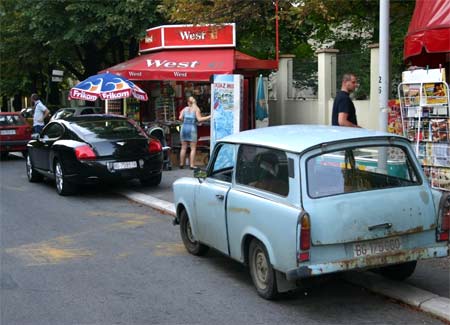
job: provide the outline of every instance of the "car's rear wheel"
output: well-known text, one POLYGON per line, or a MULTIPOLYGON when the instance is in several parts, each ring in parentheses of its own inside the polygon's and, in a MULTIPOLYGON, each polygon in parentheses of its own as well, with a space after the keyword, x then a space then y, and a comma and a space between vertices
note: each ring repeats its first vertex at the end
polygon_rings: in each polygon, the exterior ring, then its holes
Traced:
POLYGON ((6 159, 8 156, 8 152, 7 151, 4 151, 0 152, 0 158, 2 159, 6 159))
POLYGON ((69 182, 65 179, 64 169, 62 164, 58 161, 57 162, 56 160, 54 169, 55 175, 55 179, 56 189, 58 194, 63 196, 72 194, 74 193, 76 188, 74 184, 69 182))
POLYGON ((375 270, 374 271, 384 276, 393 280, 401 281, 406 279, 407 278, 412 275, 415 270, 417 263, 417 261, 412 261, 410 262, 402 263, 379 268, 375 270))
POLYGON ((253 239, 249 246, 249 264, 250 274, 252 278, 253 282, 258 294, 262 297, 266 299, 273 299, 277 297, 278 293, 276 281, 275 272, 272 266, 266 249, 264 245, 257 239, 253 239))
POLYGON ((141 185, 146 186, 156 186, 160 184, 162 179, 162 175, 161 173, 159 174, 151 177, 143 178, 140 179, 141 185))
POLYGON ((38 182, 42 180, 43 178, 43 176, 36 171, 33 166, 32 163, 30 156, 31 155, 27 155, 26 158, 26 165, 27 177, 30 183, 31 182, 38 182))
POLYGON ((195 239, 193 235, 192 230, 187 212, 184 209, 180 214, 180 231, 183 242, 186 249, 189 253, 193 255, 200 256, 205 255, 209 249, 209 247, 201 243, 195 239))

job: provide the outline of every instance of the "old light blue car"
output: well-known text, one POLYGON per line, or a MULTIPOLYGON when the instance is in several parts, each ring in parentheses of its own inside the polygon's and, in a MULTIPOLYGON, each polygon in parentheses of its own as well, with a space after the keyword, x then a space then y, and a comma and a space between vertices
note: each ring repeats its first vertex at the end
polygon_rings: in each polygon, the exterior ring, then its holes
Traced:
POLYGON ((417 260, 448 256, 450 209, 450 195, 431 189, 407 139, 388 133, 352 128, 310 125, 291 125, 256 129, 229 136, 217 142, 206 170, 196 170, 193 178, 181 178, 173 184, 176 212, 175 223, 180 224, 181 237, 187 250, 193 255, 203 255, 211 247, 236 260, 247 264, 258 294, 267 299, 273 299, 278 293, 294 289, 299 279, 346 270, 374 269, 386 276, 400 280, 412 275, 417 260))

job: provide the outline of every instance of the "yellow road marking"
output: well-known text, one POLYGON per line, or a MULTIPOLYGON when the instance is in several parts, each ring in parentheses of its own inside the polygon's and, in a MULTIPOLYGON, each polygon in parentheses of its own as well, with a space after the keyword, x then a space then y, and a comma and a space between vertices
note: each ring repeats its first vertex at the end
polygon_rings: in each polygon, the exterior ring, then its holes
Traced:
POLYGON ((161 243, 156 245, 152 253, 156 256, 176 256, 187 255, 187 251, 182 243, 161 243))

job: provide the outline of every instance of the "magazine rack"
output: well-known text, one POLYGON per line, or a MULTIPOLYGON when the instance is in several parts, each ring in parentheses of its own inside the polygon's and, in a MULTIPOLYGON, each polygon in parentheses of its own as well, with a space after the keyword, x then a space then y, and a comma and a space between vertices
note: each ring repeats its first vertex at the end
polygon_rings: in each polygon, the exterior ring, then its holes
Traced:
POLYGON ((422 165, 425 173, 429 180, 432 187, 442 190, 450 191, 450 132, 449 99, 449 86, 441 77, 434 81, 426 78, 417 78, 417 81, 411 80, 407 82, 402 82, 398 87, 401 117, 403 129, 403 135, 415 143, 415 153, 422 165))

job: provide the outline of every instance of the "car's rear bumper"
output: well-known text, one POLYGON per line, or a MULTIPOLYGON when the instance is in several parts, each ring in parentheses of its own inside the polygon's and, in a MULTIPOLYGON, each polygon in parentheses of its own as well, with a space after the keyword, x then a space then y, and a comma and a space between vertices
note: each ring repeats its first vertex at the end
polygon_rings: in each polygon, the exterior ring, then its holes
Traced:
POLYGON ((138 178, 147 178, 157 176, 162 173, 163 163, 162 159, 141 159, 141 164, 138 159, 137 168, 120 170, 115 170, 111 168, 113 162, 109 161, 84 161, 79 163, 78 166, 71 171, 66 172, 65 179, 71 182, 80 184, 87 183, 96 183, 100 181, 116 181, 133 179, 138 178))
POLYGON ((29 140, 29 139, 25 140, 7 140, 9 141, 0 140, 0 151, 20 151, 27 150, 27 144, 29 140))
POLYGON ((448 244, 444 246, 406 250, 390 254, 383 254, 372 256, 356 258, 348 260, 343 260, 327 263, 307 265, 290 270, 286 274, 286 278, 289 280, 299 279, 324 274, 345 271, 363 269, 373 268, 417 260, 441 257, 445 257, 449 255, 449 251, 448 244))

